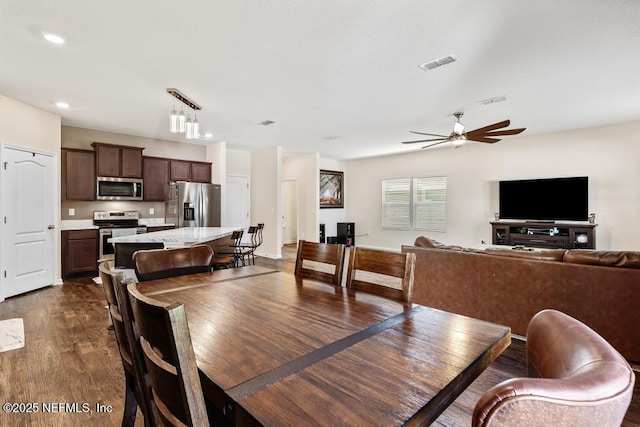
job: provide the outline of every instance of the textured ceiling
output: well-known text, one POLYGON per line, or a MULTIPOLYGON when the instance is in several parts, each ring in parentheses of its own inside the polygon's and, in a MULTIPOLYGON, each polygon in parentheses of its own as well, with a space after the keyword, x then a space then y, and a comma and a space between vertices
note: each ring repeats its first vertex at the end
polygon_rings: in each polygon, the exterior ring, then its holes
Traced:
POLYGON ((203 107, 198 116, 203 131, 213 132, 213 138, 196 142, 226 141, 229 148, 249 149, 280 144, 284 153, 317 152, 326 158, 346 159, 417 150, 419 146, 400 145, 399 141, 417 139, 408 130, 447 134, 451 131, 454 111, 465 111, 462 121, 468 130, 510 118, 514 127, 527 127, 522 136, 640 119, 640 4, 637 0, 595 1, 542 1, 502 0, 474 1, 268 0, 211 1, 121 0, 99 1, 74 0, 44 1, 2 0, 0 7, 0 94, 62 116, 64 125, 184 142, 188 142, 168 132, 168 115, 174 101, 165 88, 176 87, 203 107), (418 65, 452 53, 461 61, 429 72, 422 71, 418 65), (45 30, 65 36, 67 43, 58 47, 41 39, 45 30), (508 101, 484 106, 477 101, 504 95, 508 101), (61 112, 53 103, 58 100, 67 101, 72 107, 61 112), (260 126, 259 122, 273 119, 274 125, 260 126))

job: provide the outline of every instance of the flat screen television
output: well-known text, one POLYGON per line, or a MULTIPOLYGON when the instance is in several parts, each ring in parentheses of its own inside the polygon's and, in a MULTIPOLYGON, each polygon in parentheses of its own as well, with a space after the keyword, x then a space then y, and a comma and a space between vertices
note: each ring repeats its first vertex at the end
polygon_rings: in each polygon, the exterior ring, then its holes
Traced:
POLYGON ((588 217, 588 177, 577 177, 499 181, 499 214, 502 219, 553 221, 569 220, 574 221, 586 221, 588 217))

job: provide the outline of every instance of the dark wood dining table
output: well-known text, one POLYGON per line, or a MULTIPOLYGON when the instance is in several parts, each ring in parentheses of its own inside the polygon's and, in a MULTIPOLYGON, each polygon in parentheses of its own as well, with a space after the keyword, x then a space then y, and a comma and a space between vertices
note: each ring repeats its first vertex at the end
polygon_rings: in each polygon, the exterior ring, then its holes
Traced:
POLYGON ((511 343, 511 334, 507 327, 415 304, 407 304, 307 279, 297 279, 292 273, 271 270, 256 266, 238 268, 236 273, 210 272, 140 283, 138 288, 159 301, 184 303, 205 397, 215 407, 223 411, 235 425, 297 426, 304 425, 418 425, 432 423, 511 343))

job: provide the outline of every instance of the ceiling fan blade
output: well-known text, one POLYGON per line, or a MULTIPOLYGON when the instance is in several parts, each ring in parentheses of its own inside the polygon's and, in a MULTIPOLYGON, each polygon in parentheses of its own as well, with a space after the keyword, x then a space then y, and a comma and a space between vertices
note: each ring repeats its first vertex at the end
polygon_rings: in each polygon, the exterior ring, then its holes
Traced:
POLYGON ((425 146, 421 147, 421 149, 425 149, 431 147, 442 144, 449 141, 448 140, 448 139, 446 140, 432 144, 425 146))
POLYGON ((480 128, 467 132, 467 135, 472 134, 481 134, 485 133, 505 127, 506 127, 510 125, 510 120, 507 120, 500 122, 480 128))
POLYGON ((467 140, 486 143, 494 143, 500 141, 500 139, 496 138, 489 138, 482 135, 481 136, 477 136, 472 138, 467 134, 467 140))
POLYGON ((491 137, 496 136, 516 135, 524 131, 527 128, 518 128, 516 129, 509 129, 505 130, 488 132, 483 135, 485 136, 491 137))
POLYGON ((425 142, 440 141, 445 141, 449 139, 447 138, 436 138, 434 139, 415 140, 413 141, 403 141, 402 144, 409 144, 425 142))
POLYGON ((426 133, 414 131, 409 131, 412 133, 422 135, 433 136, 440 137, 444 138, 448 136, 446 135, 434 134, 430 133, 426 133))

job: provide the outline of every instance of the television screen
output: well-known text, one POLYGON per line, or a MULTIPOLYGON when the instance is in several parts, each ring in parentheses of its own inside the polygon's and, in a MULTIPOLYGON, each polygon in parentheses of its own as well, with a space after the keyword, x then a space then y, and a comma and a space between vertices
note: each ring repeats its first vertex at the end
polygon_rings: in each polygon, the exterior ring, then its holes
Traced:
POLYGON ((506 219, 553 221, 560 220, 586 221, 588 217, 588 177, 572 177, 568 178, 559 178, 505 181, 499 181, 499 213, 501 218, 506 219))

